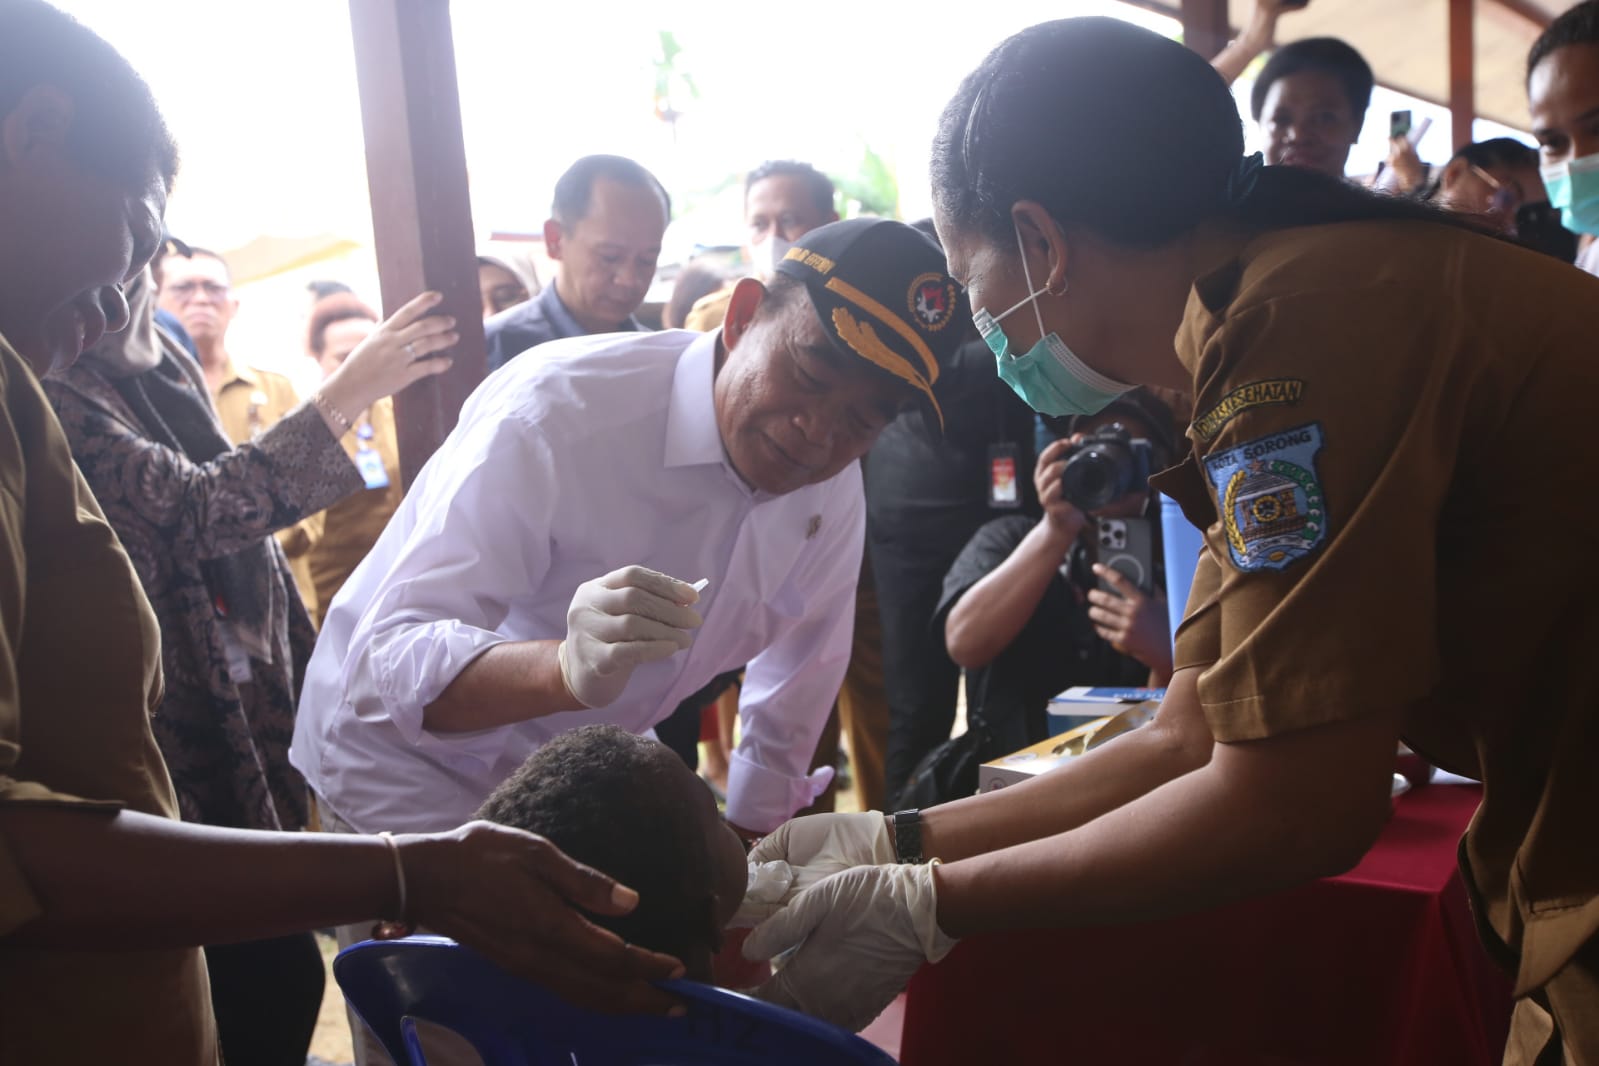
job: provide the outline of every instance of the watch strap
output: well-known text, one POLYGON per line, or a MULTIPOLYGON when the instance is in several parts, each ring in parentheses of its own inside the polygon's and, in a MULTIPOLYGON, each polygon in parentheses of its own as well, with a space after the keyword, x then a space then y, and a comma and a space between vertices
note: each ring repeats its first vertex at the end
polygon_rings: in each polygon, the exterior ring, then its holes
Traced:
POLYGON ((892 817, 894 828, 896 853, 899 862, 903 864, 918 864, 923 862, 923 853, 921 827, 921 813, 918 808, 896 812, 892 817))

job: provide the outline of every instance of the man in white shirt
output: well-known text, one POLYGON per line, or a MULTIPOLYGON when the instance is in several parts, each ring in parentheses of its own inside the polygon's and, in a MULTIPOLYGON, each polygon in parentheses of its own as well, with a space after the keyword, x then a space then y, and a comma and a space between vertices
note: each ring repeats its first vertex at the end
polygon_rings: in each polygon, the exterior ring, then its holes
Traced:
POLYGON ((715 675, 749 663, 740 706, 744 732, 730 771, 727 819, 746 833, 768 832, 812 800, 831 774, 807 770, 847 662, 864 531, 858 459, 898 411, 917 402, 938 413, 930 386, 958 339, 964 306, 937 247, 914 229, 886 220, 852 220, 812 230, 788 253, 771 285, 741 280, 720 333, 617 334, 555 341, 511 363, 468 400, 456 429, 420 475, 394 519, 333 604, 309 667, 291 754, 334 822, 365 830, 417 831, 458 825, 534 750, 561 731, 597 721, 645 732, 715 675))

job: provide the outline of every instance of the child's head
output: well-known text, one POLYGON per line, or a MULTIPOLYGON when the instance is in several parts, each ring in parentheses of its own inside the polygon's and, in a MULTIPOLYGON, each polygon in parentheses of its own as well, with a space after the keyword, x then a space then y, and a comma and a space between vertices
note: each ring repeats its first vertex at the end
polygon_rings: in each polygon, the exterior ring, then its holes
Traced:
POLYGON ((574 859, 609 874, 641 895, 636 911, 621 918, 597 917, 593 920, 635 944, 681 958, 692 978, 708 980, 710 960, 720 945, 721 932, 742 900, 747 878, 746 856, 739 840, 719 814, 711 792, 675 753, 660 743, 609 725, 592 725, 562 734, 540 749, 493 792, 478 813, 481 818, 542 835, 574 859))

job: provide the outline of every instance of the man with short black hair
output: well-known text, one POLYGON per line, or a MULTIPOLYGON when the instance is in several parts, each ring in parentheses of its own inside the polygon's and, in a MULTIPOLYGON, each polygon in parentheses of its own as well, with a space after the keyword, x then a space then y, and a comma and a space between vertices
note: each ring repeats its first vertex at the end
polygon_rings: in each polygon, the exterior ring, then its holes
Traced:
MULTIPOLYGON (((758 280, 768 281, 776 274, 776 266, 796 241, 807 232, 839 219, 835 205, 835 188, 831 179, 808 163, 790 160, 769 160, 757 166, 745 179, 745 256, 758 280)), ((725 317, 733 286, 729 285, 698 300, 684 321, 685 328, 701 331, 716 329, 725 317)))
POLYGON ((228 266, 218 253, 202 248, 194 247, 169 253, 162 260, 158 306, 176 316, 195 343, 198 360, 227 436, 235 444, 247 443, 298 405, 299 399, 288 377, 237 362, 227 349, 227 334, 239 308, 228 266))
POLYGON ((645 329, 633 316, 642 303, 654 277, 665 230, 671 215, 670 197, 658 180, 637 162, 614 154, 581 157, 556 183, 550 218, 543 223, 547 255, 560 264, 556 277, 538 296, 487 319, 485 326, 489 370, 495 370, 528 349, 555 339, 645 329))

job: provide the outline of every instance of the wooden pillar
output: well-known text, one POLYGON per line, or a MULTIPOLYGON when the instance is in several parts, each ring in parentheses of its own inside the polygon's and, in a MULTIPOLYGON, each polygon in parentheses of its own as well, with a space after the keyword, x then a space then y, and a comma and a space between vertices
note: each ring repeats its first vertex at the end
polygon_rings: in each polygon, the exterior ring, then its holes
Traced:
POLYGON ((1449 103, 1451 118, 1453 148, 1457 150, 1472 141, 1475 116, 1474 83, 1475 79, 1474 30, 1475 0, 1449 0, 1448 14, 1449 64, 1449 103))
POLYGON ((403 479, 407 486, 456 423, 461 404, 486 373, 486 356, 448 0, 349 0, 363 122, 375 247, 385 316, 427 288, 443 293, 442 313, 454 315, 461 336, 450 372, 421 381, 396 396, 396 414, 403 479))
POLYGON ((1226 45, 1232 36, 1228 13, 1228 0, 1181 0, 1181 18, 1184 44, 1207 60, 1213 59, 1226 45))

